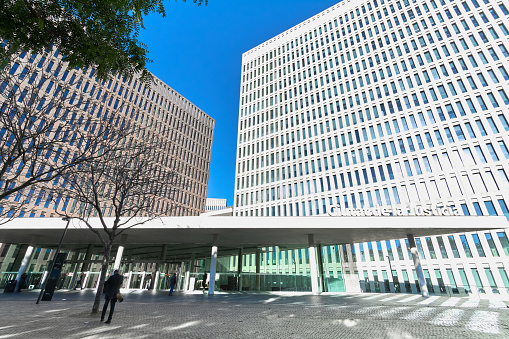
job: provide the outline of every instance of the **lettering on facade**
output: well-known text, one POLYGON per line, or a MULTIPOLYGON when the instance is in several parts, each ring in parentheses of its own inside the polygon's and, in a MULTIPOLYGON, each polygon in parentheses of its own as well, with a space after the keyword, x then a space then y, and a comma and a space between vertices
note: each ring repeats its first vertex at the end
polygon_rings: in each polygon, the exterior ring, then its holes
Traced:
POLYGON ((405 206, 403 205, 391 207, 381 207, 379 206, 371 208, 342 208, 338 204, 330 208, 328 215, 331 216, 458 216, 462 215, 458 209, 454 206, 440 206, 440 207, 431 205, 421 206, 413 206, 409 205, 405 206))

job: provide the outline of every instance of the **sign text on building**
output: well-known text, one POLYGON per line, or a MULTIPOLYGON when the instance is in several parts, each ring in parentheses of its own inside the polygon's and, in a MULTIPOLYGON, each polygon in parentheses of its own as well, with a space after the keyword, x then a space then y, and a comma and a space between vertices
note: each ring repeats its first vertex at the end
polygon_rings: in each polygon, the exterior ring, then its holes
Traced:
POLYGON ((371 208, 342 208, 338 205, 330 207, 329 216, 460 216, 461 214, 457 208, 453 206, 441 206, 441 207, 429 205, 425 206, 409 206, 411 205, 403 206, 383 207, 379 206, 371 208))

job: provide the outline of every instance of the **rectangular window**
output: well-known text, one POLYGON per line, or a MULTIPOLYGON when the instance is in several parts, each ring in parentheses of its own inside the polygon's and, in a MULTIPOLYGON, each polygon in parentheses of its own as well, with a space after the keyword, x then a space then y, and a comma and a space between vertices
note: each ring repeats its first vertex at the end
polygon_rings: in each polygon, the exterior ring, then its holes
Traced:
POLYGON ((477 234, 472 234, 472 236, 475 246, 476 246, 479 257, 485 257, 485 253, 483 249, 482 245, 479 238, 477 234))
POLYGON ((499 257, 499 254, 493 239, 490 233, 485 233, 485 236, 491 251, 493 257, 499 257))
POLYGON ((468 244, 467 239, 465 235, 460 235, 460 239, 464 250, 467 257, 468 258, 472 258, 472 254, 470 250, 470 248, 468 244))
POLYGON ((447 259, 448 257, 444 242, 442 236, 437 236, 437 240, 439 247, 441 255, 441 256, 443 259, 447 259))
POLYGON ((453 254, 454 258, 460 258, 459 251, 458 251, 454 237, 451 235, 449 235, 448 238, 453 254))
POLYGON ((503 232, 497 232, 497 235, 500 243, 503 249, 505 256, 509 256, 509 241, 507 236, 505 232, 501 231, 503 232))

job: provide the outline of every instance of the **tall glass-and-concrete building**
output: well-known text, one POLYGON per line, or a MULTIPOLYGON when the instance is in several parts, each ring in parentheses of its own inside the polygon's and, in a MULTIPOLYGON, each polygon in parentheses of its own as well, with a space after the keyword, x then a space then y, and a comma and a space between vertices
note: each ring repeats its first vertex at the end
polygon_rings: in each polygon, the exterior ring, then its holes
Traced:
MULTIPOLYGON (((130 80, 114 74, 106 80, 97 79, 94 69, 69 69, 57 50, 43 55, 24 53, 13 60, 10 67, 0 81, 0 104, 3 113, 6 107, 27 105, 35 107, 31 101, 37 101, 37 110, 46 112, 55 121, 59 115, 71 125, 76 120, 80 126, 101 132, 100 121, 114 122, 116 126, 142 125, 146 132, 141 138, 148 140, 155 137, 161 141, 160 153, 157 159, 163 167, 169 170, 178 170, 180 186, 169 185, 166 194, 155 201, 154 206, 156 211, 161 204, 172 204, 171 215, 185 216, 196 215, 204 212, 208 181, 214 126, 214 120, 204 112, 154 75, 152 83, 142 82, 137 75, 130 80), (51 103, 64 92, 68 94, 65 99, 58 100, 59 108, 51 103)), ((67 180, 61 180, 57 177, 53 183, 23 193, 24 207, 19 216, 32 217, 49 217, 57 215, 54 210, 65 208, 72 213, 76 207, 73 201, 63 202, 67 199, 55 199, 52 189, 58 185, 65 185, 67 180)), ((20 201, 20 193, 11 195, 10 200, 2 201, 0 209, 8 210, 10 201, 20 201)), ((77 146, 75 142, 76 135, 69 135, 69 152, 73 152, 77 146)), ((60 150, 53 152, 49 151, 45 158, 58 158, 60 150)), ((10 138, 2 127, 1 138, 10 138)), ((23 180, 25 175, 21 175, 15 180, 23 180)))
MULTIPOLYGON (((394 206, 419 214, 422 208, 451 207, 450 212, 472 215, 509 215, 509 5, 503 1, 489 0, 404 0, 398 1, 367 0, 341 2, 243 54, 240 103, 234 214, 238 216, 304 216, 327 215, 334 211, 394 206)), ((416 239, 429 289, 436 293, 463 290, 484 293, 506 293, 509 288, 509 246, 507 230, 500 229, 491 231, 428 237, 416 239)), ((339 245, 323 248, 324 277, 340 277, 344 273, 357 273, 364 291, 412 291, 417 286, 406 239, 389 239, 384 242, 339 245)), ((277 268, 267 264, 267 272, 277 268)))
MULTIPOLYGON (((170 216, 196 216, 205 211, 205 207, 214 127, 214 119, 155 76, 152 83, 143 83, 136 75, 131 81, 114 74, 105 81, 96 77, 93 69, 70 69, 58 51, 54 50, 44 55, 25 53, 12 60, 11 67, 7 69, 0 79, 0 106, 2 114, 8 114, 7 107, 28 105, 37 111, 34 115, 43 121, 45 112, 55 121, 59 118, 76 122, 100 133, 99 121, 108 121, 118 126, 136 124, 145 128, 145 134, 137 137, 149 140, 155 137, 162 142, 157 159, 163 169, 178 170, 179 176, 178 188, 169 183, 165 193, 155 198, 153 206, 155 212, 166 211, 163 204, 171 204, 170 216), (68 94, 64 103, 68 110, 58 108, 50 103, 66 90, 68 94)), ((56 198, 53 190, 57 187, 71 184, 70 180, 58 177, 50 182, 11 195, 0 203, 0 213, 8 211, 7 217, 57 217, 60 211, 66 210, 71 214, 78 210, 79 204, 65 196, 56 198), (24 202, 23 207, 11 215, 11 204, 24 202)), ((14 278, 27 251, 28 244, 0 244, 0 287, 4 287, 6 280, 14 278)), ((92 253, 102 254, 102 250, 83 243, 81 247, 72 247, 72 262, 66 265, 66 269, 76 273, 78 269, 91 272, 87 285, 93 287, 98 280, 99 261, 84 266, 74 260, 80 259, 90 260, 92 253)), ((51 250, 39 247, 35 242, 33 261, 28 267, 30 285, 37 286, 49 259, 51 250)), ((62 160, 64 152, 55 148, 44 155, 46 159, 62 160)), ((67 153, 72 154, 80 144, 70 132, 67 153)), ((0 125, 2 145, 12 136, 0 125)), ((112 211, 105 205, 105 215, 109 217, 112 211)), ((52 126, 48 131, 58 131, 58 126, 52 126)), ((15 180, 25 180, 24 172, 15 180)), ((7 170, 14 173, 17 165, 7 170)), ((3 173, 2 179, 10 174, 3 173)), ((20 183, 13 180, 13 186, 20 183)))

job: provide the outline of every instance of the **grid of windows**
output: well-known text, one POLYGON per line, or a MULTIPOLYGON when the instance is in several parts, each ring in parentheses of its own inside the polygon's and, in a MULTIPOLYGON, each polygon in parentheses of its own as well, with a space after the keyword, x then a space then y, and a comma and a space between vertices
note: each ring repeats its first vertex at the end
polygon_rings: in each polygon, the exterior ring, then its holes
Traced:
POLYGON ((206 205, 205 210, 208 211, 215 211, 219 210, 224 209, 227 207, 227 200, 225 199, 219 199, 211 198, 207 198, 206 201, 206 205))
MULTIPOLYGON (((499 294, 509 294, 509 282, 507 278, 507 266, 504 262, 509 253, 509 244, 506 231, 496 230, 473 233, 437 236, 433 237, 416 238, 416 243, 424 270, 430 268, 425 276, 428 283, 428 289, 436 294, 458 294, 462 293, 499 294), (451 265, 450 258, 462 259, 462 265, 451 265)), ((407 273, 408 269, 415 276, 412 260, 406 240, 385 241, 385 246, 375 246, 375 242, 355 244, 345 245, 342 258, 343 262, 342 268, 346 272, 358 270, 362 288, 366 291, 389 292, 417 292, 419 288, 416 278, 410 281, 407 273), (390 263, 394 274, 387 282, 386 287, 380 287, 377 281, 378 273, 390 263), (355 256, 356 250, 361 256, 355 256), (364 252, 367 247, 370 253, 364 252), (396 249, 399 255, 394 255, 396 249)))
MULTIPOLYGON (((436 1, 367 1, 354 4, 341 3, 308 21, 248 52, 243 57, 235 203, 237 215, 307 215, 324 214, 331 205, 358 207, 427 201, 459 206, 464 203, 473 207, 466 197, 493 194, 489 202, 498 200, 494 196, 507 186, 507 163, 509 158, 507 133, 508 78, 508 18, 503 4, 463 2, 460 9, 456 2, 436 1)), ((504 213, 495 202, 494 207, 498 214, 504 213)))
MULTIPOLYGON (((44 55, 23 53, 13 60, 9 73, 18 77, 22 85, 18 88, 12 88, 5 80, 0 86, 0 94, 10 93, 19 97, 18 101, 23 102, 28 91, 24 88, 38 80, 45 88, 45 97, 41 98, 39 105, 44 106, 44 101, 65 91, 71 105, 76 104, 80 111, 73 113, 72 120, 85 125, 93 131, 97 127, 93 119, 114 122, 116 126, 133 123, 148 127, 148 135, 137 135, 138 138, 153 138, 157 136, 161 141, 159 160, 163 166, 179 169, 182 185, 177 189, 169 187, 159 201, 154 204, 154 210, 165 210, 164 205, 172 205, 172 215, 198 215, 205 210, 205 206, 214 124, 214 120, 170 87, 155 77, 152 84, 141 83, 137 77, 131 80, 112 75, 107 81, 96 78, 94 69, 68 69, 66 63, 61 61, 62 55, 56 50, 44 55), (47 75, 51 75, 51 81, 43 81, 47 75)), ((55 200, 51 192, 51 185, 45 189, 31 190, 26 198, 27 210, 21 212, 20 217, 51 216, 54 209, 60 208, 64 209, 68 208, 72 214, 77 203, 63 197, 55 200)), ((64 119, 68 113, 48 107, 48 114, 63 114, 64 119)), ((70 185, 67 179, 57 178, 52 184, 70 185)), ((54 150, 55 160, 65 150, 54 150)), ((21 193, 10 198, 19 202, 21 193)), ((71 153, 74 140, 70 138, 71 153)), ((46 158, 54 156, 49 151, 46 158)), ((3 128, 0 137, 4 134, 3 128)))
MULTIPOLYGON (((505 215, 508 219, 509 179, 509 10, 502 0, 363 0, 341 2, 243 54, 240 99, 234 211, 237 216, 306 216, 327 214, 333 205, 348 208, 417 204, 453 206, 466 215, 505 215)), ((501 255, 505 238, 498 238, 492 233, 487 233, 425 237, 416 244, 424 260, 457 259, 468 262, 483 258, 488 262, 501 255)), ((349 261, 367 268, 357 272, 360 280, 380 281, 380 285, 369 289, 383 289, 382 282, 399 280, 403 290, 416 274, 404 268, 392 273, 367 265, 380 249, 396 260, 403 260, 406 255, 404 239, 382 243, 345 245, 343 250, 350 253, 349 261)), ((424 275, 437 286, 448 280, 458 285, 478 282, 470 270, 449 272, 445 267, 437 272, 429 266, 424 275)), ((480 263, 475 275, 487 286, 488 273, 480 263)), ((507 278, 494 266, 489 269, 496 281, 507 278)))

